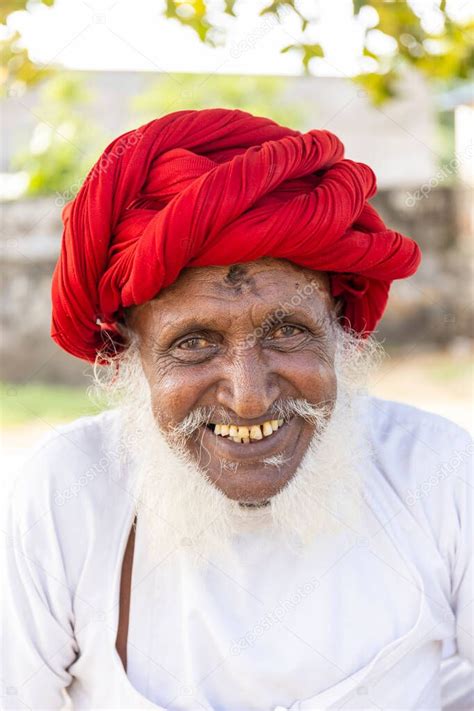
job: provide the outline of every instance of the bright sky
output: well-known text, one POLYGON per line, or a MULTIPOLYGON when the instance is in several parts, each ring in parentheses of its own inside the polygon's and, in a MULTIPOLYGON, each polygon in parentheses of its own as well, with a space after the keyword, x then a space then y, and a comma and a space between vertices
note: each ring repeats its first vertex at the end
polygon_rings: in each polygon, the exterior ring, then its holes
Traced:
MULTIPOLYGON (((300 22, 290 10, 279 25, 267 16, 259 17, 259 11, 269 0, 240 0, 236 7, 238 19, 231 18, 218 11, 223 2, 215 1, 215 17, 226 30, 226 41, 224 47, 214 48, 202 44, 191 29, 181 27, 177 21, 162 18, 164 0, 79 0, 57 0, 53 8, 38 7, 29 13, 14 13, 9 20, 9 28, 20 30, 33 59, 44 64, 53 63, 79 69, 100 69, 268 74, 301 74, 301 61, 298 53, 292 52, 281 54, 279 50, 300 40, 300 22)), ((303 11, 308 8, 318 21, 317 29, 307 31, 306 37, 323 45, 326 56, 312 65, 313 73, 340 76, 351 75, 365 68, 360 55, 364 26, 373 25, 374 15, 369 9, 357 23, 352 16, 352 0, 300 0, 299 6, 303 11)), ((412 0, 413 7, 422 7, 431 26, 436 27, 439 17, 433 0, 412 0)), ((449 5, 457 16, 466 16, 471 3, 464 0, 451 0, 449 5)), ((389 52, 392 47, 383 38, 377 38, 389 52)))

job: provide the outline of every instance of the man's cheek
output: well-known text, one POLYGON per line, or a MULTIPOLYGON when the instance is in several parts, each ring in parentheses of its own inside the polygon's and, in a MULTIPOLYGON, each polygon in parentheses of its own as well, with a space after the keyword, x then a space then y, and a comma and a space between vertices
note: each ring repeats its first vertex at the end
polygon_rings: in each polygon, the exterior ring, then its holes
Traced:
POLYGON ((163 379, 160 383, 155 384, 152 391, 152 405, 155 418, 161 429, 165 431, 174 427, 182 422, 185 417, 189 414, 190 408, 188 405, 188 395, 185 388, 178 382, 167 379, 163 379))
POLYGON ((171 368, 164 363, 160 362, 152 362, 154 363, 144 362, 144 371, 149 385, 152 401, 157 402, 162 401, 166 403, 172 404, 175 397, 179 395, 179 379, 171 368))
POLYGON ((176 417, 172 403, 160 397, 152 398, 152 409, 155 420, 161 430, 165 432, 171 429, 178 424, 183 418, 176 417))
POLYGON ((312 402, 317 402, 321 399, 335 397, 337 390, 337 380, 335 372, 332 366, 327 366, 323 365, 319 362, 315 362, 309 367, 301 370, 299 374, 299 390, 305 398, 312 402))

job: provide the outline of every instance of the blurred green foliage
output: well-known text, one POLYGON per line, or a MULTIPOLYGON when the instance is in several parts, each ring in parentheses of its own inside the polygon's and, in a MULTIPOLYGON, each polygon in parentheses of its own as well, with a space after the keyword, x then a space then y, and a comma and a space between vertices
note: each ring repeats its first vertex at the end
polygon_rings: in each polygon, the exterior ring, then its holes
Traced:
POLYGON ((36 383, 20 384, 0 383, 0 423, 2 427, 8 427, 38 420, 56 423, 62 421, 66 422, 85 415, 96 414, 103 409, 99 403, 95 403, 88 395, 84 388, 67 387, 36 383))
MULTIPOLYGON (((440 166, 449 164, 455 154, 455 116, 452 110, 440 111, 437 116, 436 129, 437 132, 436 141, 438 157, 438 163, 440 166)), ((446 182, 449 182, 449 177, 446 182)))
POLYGON ((151 81, 147 89, 132 100, 131 108, 139 120, 145 122, 171 111, 219 107, 245 110, 256 115, 264 115, 280 123, 297 127, 301 124, 305 115, 305 108, 302 102, 282 100, 287 83, 284 78, 264 76, 174 74, 172 75, 163 75, 151 81))
POLYGON ((92 101, 93 96, 85 87, 84 81, 81 75, 64 74, 53 75, 41 88, 39 105, 34 108, 34 113, 38 120, 31 137, 29 145, 24 148, 14 157, 13 167, 28 174, 27 194, 32 195, 58 192, 64 194, 64 203, 73 198, 91 166, 99 156, 104 144, 105 136, 83 111, 92 101))
POLYGON ((376 11, 377 22, 366 30, 363 54, 374 62, 374 71, 359 75, 356 79, 365 89, 376 105, 396 95, 398 79, 403 68, 409 66, 417 70, 428 80, 446 83, 472 79, 474 68, 474 18, 464 22, 457 22, 449 14, 446 0, 440 0, 436 3, 427 2, 415 4, 404 1, 388 2, 381 0, 353 0, 355 16, 368 7, 376 11), (372 37, 379 32, 395 41, 394 51, 384 55, 370 49, 372 37), (436 31, 429 31, 422 15, 437 12, 440 23, 440 29, 436 31))
MULTIPOLYGON (((407 0, 353 0, 354 17, 358 17, 369 9, 374 18, 365 31, 363 54, 372 66, 356 79, 364 88, 374 103, 380 104, 396 94, 398 80, 403 67, 414 67, 430 80, 447 81, 461 81, 472 77, 474 66, 474 19, 462 22, 453 18, 446 0, 412 3, 407 0), (393 51, 382 52, 373 49, 373 38, 378 35, 392 40, 393 51), (437 31, 430 30, 425 20, 429 13, 436 13, 439 21, 437 31)), ((300 5, 297 0, 273 0, 265 5, 260 14, 272 16, 277 22, 283 13, 291 13, 297 17, 300 23, 301 34, 299 40, 282 50, 300 52, 303 67, 309 72, 312 64, 324 58, 324 49, 320 42, 310 41, 325 10, 324 3, 300 5)), ((224 34, 211 8, 211 0, 165 0, 163 11, 165 16, 191 28, 203 42, 213 45, 223 41, 224 34)), ((42 78, 49 68, 37 68, 31 61, 26 50, 21 46, 21 39, 17 33, 8 35, 8 30, 0 44, 3 70, 0 78, 4 87, 15 83, 31 84, 42 78)), ((12 12, 30 9, 37 4, 52 5, 55 0, 4 0, 0 9, 0 22, 5 23, 12 12)), ((229 16, 236 16, 239 11, 238 0, 223 0, 223 12, 229 16)))
MULTIPOLYGON (((5 95, 12 84, 32 86, 51 74, 51 67, 40 67, 32 61, 27 50, 21 43, 21 35, 17 32, 10 33, 6 31, 0 33, 0 96, 5 95)), ((8 17, 11 13, 31 8, 35 4, 49 6, 54 5, 54 0, 1 0, 0 9, 0 31, 5 29, 8 17)))

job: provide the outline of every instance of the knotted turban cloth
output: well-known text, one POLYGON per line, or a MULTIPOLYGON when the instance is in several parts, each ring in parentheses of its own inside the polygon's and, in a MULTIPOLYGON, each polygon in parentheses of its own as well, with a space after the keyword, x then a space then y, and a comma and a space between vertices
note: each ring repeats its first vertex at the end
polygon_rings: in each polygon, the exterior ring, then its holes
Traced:
POLYGON ((52 286, 52 338, 74 356, 94 362, 98 351, 111 355, 124 347, 116 324, 126 307, 145 303, 175 281, 183 268, 246 262, 264 257, 284 258, 300 266, 329 273, 332 294, 342 299, 344 325, 364 336, 372 332, 384 312, 391 281, 413 275, 420 261, 419 247, 410 239, 388 228, 367 200, 377 192, 374 172, 364 164, 344 159, 344 146, 336 136, 325 130, 296 131, 238 110, 210 109, 174 112, 120 136, 107 147, 86 178, 78 194, 63 210, 64 234, 52 286))

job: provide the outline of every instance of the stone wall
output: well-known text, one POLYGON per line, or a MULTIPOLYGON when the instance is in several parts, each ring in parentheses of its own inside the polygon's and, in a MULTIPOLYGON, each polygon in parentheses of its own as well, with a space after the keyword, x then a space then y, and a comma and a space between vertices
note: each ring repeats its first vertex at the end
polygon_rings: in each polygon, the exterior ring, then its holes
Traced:
POLYGON ((80 361, 63 353, 49 337, 51 308, 50 293, 51 277, 58 254, 62 226, 60 211, 52 197, 1 204, 1 231, 0 256, 3 276, 0 318, 2 333, 0 348, 1 379, 16 382, 35 381, 61 383, 83 383, 87 366, 80 361))
POLYGON ((425 198, 413 199, 418 189, 380 191, 372 202, 390 227, 414 238, 421 247, 423 259, 419 270, 412 278, 394 282, 388 308, 378 330, 378 336, 390 347, 402 346, 410 349, 446 345, 456 338, 473 338, 473 309, 472 236, 473 232, 472 191, 467 185, 454 187, 436 187, 425 198))
MULTIPOLYGON (((422 247, 424 257, 422 266, 415 277, 394 284, 388 309, 378 333, 388 347, 420 348, 445 344, 457 337, 469 337, 472 333, 472 274, 470 270, 468 237, 472 232, 472 214, 469 210, 469 192, 461 188, 438 187, 430 192, 429 196, 418 200, 410 199, 415 190, 381 190, 373 203, 390 226, 414 237, 422 247)), ((91 372, 84 363, 63 353, 50 339, 50 282, 59 247, 61 231, 60 209, 53 198, 45 198, 0 204, 2 224, 0 250, 3 277, 2 282, 1 318, 2 336, 0 347, 2 379, 15 382, 40 381, 63 383, 84 383, 84 373, 91 372)))

